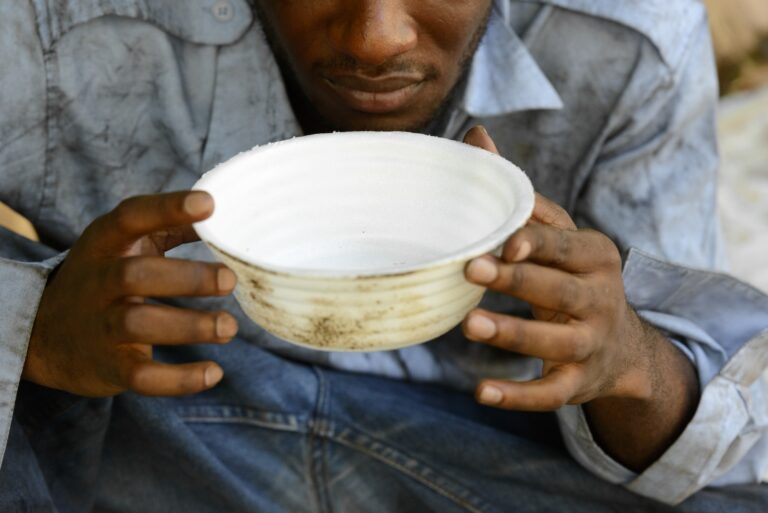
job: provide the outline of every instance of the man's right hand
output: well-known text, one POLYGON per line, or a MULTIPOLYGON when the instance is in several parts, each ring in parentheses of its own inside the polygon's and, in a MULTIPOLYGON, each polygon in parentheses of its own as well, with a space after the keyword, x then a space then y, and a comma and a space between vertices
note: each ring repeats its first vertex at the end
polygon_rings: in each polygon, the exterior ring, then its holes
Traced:
POLYGON ((145 395, 169 396, 196 393, 212 387, 222 379, 223 371, 215 362, 201 362, 173 365, 152 361, 152 345, 178 345, 198 343, 226 343, 237 333, 237 323, 233 316, 225 312, 204 312, 146 303, 144 299, 181 296, 224 296, 231 293, 237 281, 234 273, 222 265, 165 258, 165 251, 198 239, 190 224, 209 218, 214 208, 213 200, 207 193, 187 191, 130 198, 91 224, 72 248, 66 259, 49 280, 42 297, 30 340, 22 378, 41 385, 88 397, 112 396, 128 390, 145 395))

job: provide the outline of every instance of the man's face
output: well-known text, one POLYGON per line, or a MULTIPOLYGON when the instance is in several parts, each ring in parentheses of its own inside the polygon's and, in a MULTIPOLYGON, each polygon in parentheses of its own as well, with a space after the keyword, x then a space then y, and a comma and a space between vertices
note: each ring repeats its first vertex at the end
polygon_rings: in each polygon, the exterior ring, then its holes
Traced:
POLYGON ((461 77, 484 32, 492 0, 257 0, 271 42, 291 91, 294 105, 328 129, 345 130, 416 130, 426 125, 439 110, 461 77))

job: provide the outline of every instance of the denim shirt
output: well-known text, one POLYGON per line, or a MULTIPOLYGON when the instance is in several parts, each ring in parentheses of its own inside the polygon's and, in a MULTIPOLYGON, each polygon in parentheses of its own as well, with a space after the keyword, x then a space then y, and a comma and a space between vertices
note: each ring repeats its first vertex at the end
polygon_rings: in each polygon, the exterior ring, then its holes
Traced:
MULTIPOLYGON (((595 442, 580 406, 566 406, 557 413, 567 447, 582 465, 605 479, 661 501, 678 503, 704 486, 761 481, 768 467, 768 398, 761 374, 768 364, 768 297, 724 274, 715 200, 718 164, 715 127, 717 84, 704 7, 695 0, 606 1, 602 0, 497 0, 486 34, 472 62, 466 87, 440 135, 458 140, 473 124, 484 123, 504 156, 526 170, 538 191, 563 205, 581 227, 591 227, 611 236, 625 256, 624 279, 628 299, 641 315, 664 333, 696 364, 702 388, 698 411, 679 439, 648 470, 636 475, 607 456, 595 442)), ((0 229, 0 446, 4 448, 30 332, 47 277, 86 226, 131 195, 190 188, 201 174, 222 161, 256 145, 302 135, 271 52, 247 0, 164 2, 153 0, 32 0, 0 4, 0 198, 33 221, 42 241, 35 244, 0 229)), ((534 378, 541 362, 467 342, 458 329, 427 344, 391 352, 363 354, 320 353, 294 347, 268 334, 243 316, 235 302, 230 299, 174 299, 174 304, 194 308, 227 308, 239 317, 242 338, 291 358, 342 369, 471 389, 479 377, 534 378)), ((523 305, 501 295, 488 292, 483 307, 518 314, 523 305)), ((173 256, 210 260, 208 250, 198 243, 175 251, 173 256)))

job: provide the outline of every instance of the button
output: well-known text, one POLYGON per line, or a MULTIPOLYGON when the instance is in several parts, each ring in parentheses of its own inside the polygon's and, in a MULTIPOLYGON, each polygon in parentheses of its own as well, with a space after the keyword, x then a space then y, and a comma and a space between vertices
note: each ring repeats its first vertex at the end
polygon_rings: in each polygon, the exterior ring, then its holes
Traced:
POLYGON ((227 22, 233 19, 234 15, 234 9, 228 0, 218 0, 213 6, 211 10, 213 14, 216 19, 222 22, 227 22))

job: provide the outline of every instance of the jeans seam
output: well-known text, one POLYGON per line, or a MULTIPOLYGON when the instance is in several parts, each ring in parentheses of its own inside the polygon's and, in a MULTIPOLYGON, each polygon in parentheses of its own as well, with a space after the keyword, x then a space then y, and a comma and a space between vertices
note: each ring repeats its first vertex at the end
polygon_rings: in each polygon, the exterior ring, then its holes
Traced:
POLYGON ((332 509, 328 495, 327 486, 327 471, 325 463, 326 445, 326 437, 329 429, 328 422, 325 420, 328 406, 329 384, 319 367, 312 366, 318 382, 316 404, 310 420, 307 435, 307 474, 310 491, 309 495, 313 499, 314 510, 320 513, 332 513, 332 509))
POLYGON ((182 420, 189 423, 210 424, 230 424, 245 425, 269 429, 277 431, 296 432, 301 432, 297 425, 287 425, 275 424, 245 417, 197 417, 191 416, 189 417, 182 417, 182 420))
POLYGON ((359 451, 388 466, 404 474, 471 513, 498 513, 494 507, 481 498, 474 492, 452 478, 443 475, 421 461, 411 456, 406 456, 404 452, 365 433, 349 427, 337 431, 333 428, 327 435, 330 440, 351 449, 359 451), (387 456, 384 450, 393 453, 398 457, 387 456), (425 475, 425 472, 437 477, 437 479, 431 479, 425 475), (377 450, 374 444, 383 448, 377 450), (441 484, 438 480, 443 480, 447 483, 441 484))
POLYGON ((206 405, 204 406, 182 406, 175 408, 179 416, 184 422, 206 424, 237 424, 290 432, 303 432, 299 415, 287 413, 267 412, 242 406, 220 405, 206 405))

